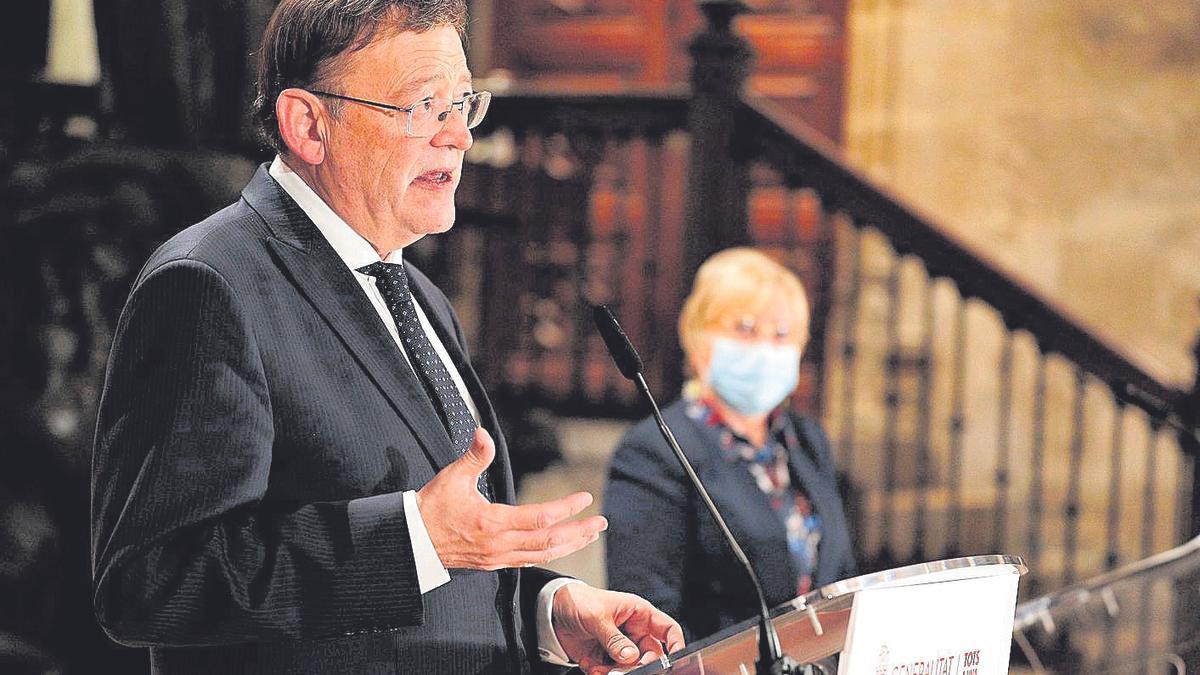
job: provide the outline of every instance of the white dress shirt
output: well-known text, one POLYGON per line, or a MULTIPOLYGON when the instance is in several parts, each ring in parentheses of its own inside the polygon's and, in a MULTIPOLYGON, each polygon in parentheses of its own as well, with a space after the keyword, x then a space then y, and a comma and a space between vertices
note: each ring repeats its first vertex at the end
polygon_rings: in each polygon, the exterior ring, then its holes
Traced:
MULTIPOLYGON (((403 249, 398 249, 381 258, 373 246, 330 208, 278 155, 269 168, 269 173, 312 221, 334 250, 352 272, 388 330, 406 361, 411 364, 392 316, 373 276, 359 272, 359 268, 381 261, 401 264, 403 249)), ((401 493, 409 536, 412 544, 420 592, 425 593, 449 582, 450 578, 433 545, 417 506, 415 490, 401 493)), ((553 594, 567 583, 582 583, 577 580, 563 578, 551 581, 538 594, 537 628, 539 655, 544 661, 561 665, 571 665, 552 628, 551 615, 553 594)), ((419 321, 437 354, 442 361, 477 423, 480 419, 477 407, 464 382, 420 304, 413 299, 419 321)))

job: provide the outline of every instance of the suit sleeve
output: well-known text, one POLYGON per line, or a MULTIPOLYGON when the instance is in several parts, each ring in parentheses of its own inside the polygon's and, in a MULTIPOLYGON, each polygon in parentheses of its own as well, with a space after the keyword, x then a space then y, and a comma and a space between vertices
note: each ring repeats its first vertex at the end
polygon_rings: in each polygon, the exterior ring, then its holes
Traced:
POLYGON ((691 533, 689 500, 691 493, 673 455, 656 433, 643 424, 630 431, 617 447, 610 466, 604 501, 604 510, 609 523, 606 539, 606 564, 609 588, 637 594, 682 623, 681 613, 691 533))
POLYGON ((99 622, 114 640, 133 646, 208 645, 289 638, 313 638, 391 629, 422 622, 422 605, 399 493, 354 500, 287 504, 265 498, 273 460, 274 427, 270 392, 250 320, 229 283, 210 266, 189 259, 162 264, 139 280, 118 323, 99 418, 93 464, 93 541, 94 605, 99 622))
POLYGON ((523 629, 523 633, 520 637, 523 643, 534 673, 559 673, 561 668, 543 663, 538 656, 540 647, 537 629, 537 613, 541 608, 537 601, 539 592, 551 581, 565 576, 544 568, 531 567, 513 571, 519 576, 518 598, 523 629))

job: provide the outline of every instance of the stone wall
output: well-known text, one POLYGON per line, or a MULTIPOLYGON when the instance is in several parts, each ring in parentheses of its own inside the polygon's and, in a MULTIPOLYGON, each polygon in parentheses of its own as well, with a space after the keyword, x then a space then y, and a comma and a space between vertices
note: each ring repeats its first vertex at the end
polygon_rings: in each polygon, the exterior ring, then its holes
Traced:
POLYGON ((1190 0, 1143 3, 1126 0, 984 0, 960 3, 940 0, 855 0, 851 5, 845 149, 855 163, 1016 275, 1111 339, 1145 369, 1168 382, 1188 387, 1193 373, 1192 343, 1198 330, 1200 284, 1200 4, 1190 0))

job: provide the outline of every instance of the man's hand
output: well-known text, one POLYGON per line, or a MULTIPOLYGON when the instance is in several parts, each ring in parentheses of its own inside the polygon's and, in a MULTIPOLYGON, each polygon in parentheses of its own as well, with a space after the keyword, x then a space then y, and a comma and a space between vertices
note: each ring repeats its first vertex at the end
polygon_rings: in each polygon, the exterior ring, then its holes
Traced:
POLYGON ((587 584, 566 584, 555 592, 551 615, 555 632, 565 652, 588 675, 604 675, 617 666, 626 670, 657 661, 662 654, 674 652, 685 647, 682 629, 678 623, 639 596, 597 589, 587 584))
POLYGON ((592 496, 584 491, 557 500, 535 504, 516 506, 489 503, 477 490, 477 479, 495 458, 494 443, 486 431, 478 427, 473 443, 464 455, 443 469, 428 483, 416 493, 417 504, 435 550, 445 568, 465 568, 485 570, 540 565, 570 554, 595 541, 608 524, 601 515, 569 522, 560 522, 579 513, 592 503, 592 496))

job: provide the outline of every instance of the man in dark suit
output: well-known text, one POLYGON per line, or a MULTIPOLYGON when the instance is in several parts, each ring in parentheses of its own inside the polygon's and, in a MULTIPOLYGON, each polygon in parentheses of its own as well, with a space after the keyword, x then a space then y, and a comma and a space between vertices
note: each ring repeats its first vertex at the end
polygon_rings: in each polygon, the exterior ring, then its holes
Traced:
POLYGON ((99 417, 93 468, 93 560, 96 615, 117 642, 150 647, 152 667, 158 673, 526 672, 534 661, 576 662, 592 673, 649 661, 683 646, 679 625, 637 596, 602 591, 530 566, 569 554, 596 540, 606 523, 601 516, 568 521, 592 501, 585 492, 542 504, 514 506, 508 455, 491 406, 469 362, 459 325, 447 300, 420 272, 402 260, 402 249, 423 236, 451 228, 462 159, 490 97, 473 91, 461 41, 466 12, 462 0, 283 0, 266 30, 261 53, 258 118, 280 156, 257 172, 238 202, 176 236, 151 257, 136 281, 116 331, 99 417))

